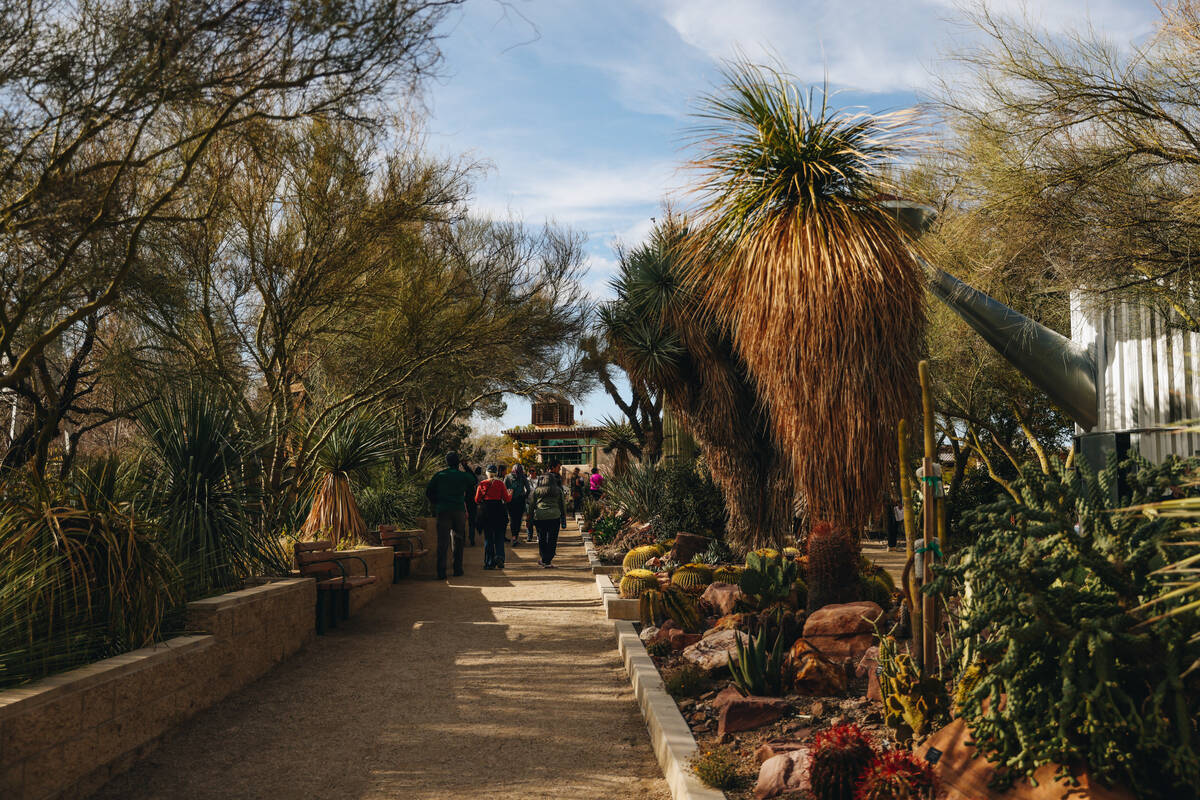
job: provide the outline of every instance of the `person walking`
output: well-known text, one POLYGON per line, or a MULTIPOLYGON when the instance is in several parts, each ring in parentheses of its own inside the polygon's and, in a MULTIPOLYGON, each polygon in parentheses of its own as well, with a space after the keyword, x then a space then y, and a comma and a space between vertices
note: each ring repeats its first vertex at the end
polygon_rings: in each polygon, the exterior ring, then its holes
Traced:
POLYGON ((564 508, 563 513, 560 519, 560 523, 561 529, 566 529, 565 501, 566 493, 566 488, 565 481, 562 475, 562 464, 557 460, 552 460, 549 473, 554 479, 563 493, 564 501, 564 508))
MULTIPOLYGON (((474 489, 473 487, 467 497, 466 506, 468 537, 470 546, 476 546, 477 520, 477 505, 474 500, 474 489)), ((474 471, 465 458, 460 463, 459 467, 461 471, 473 480, 475 484, 479 483, 474 471)))
POLYGON ((467 529, 467 514, 466 505, 468 498, 472 498, 476 485, 472 475, 459 469, 459 455, 455 452, 450 452, 445 455, 447 467, 434 475, 426 486, 426 495, 436 516, 437 545, 436 561, 438 580, 446 579, 447 556, 453 544, 453 576, 463 576, 463 560, 467 529))
POLYGON ((598 467, 592 467, 589 479, 589 491, 592 497, 597 501, 601 500, 602 492, 602 487, 604 479, 600 472, 598 467))
POLYGON ((477 485, 474 498, 479 508, 479 513, 483 528, 484 550, 484 570, 503 569, 505 565, 505 529, 509 518, 507 506, 512 499, 512 494, 507 488, 504 481, 497 479, 498 469, 494 464, 487 467, 485 479, 477 485))
POLYGON ((511 492, 511 499, 507 507, 508 511, 512 544, 515 548, 519 544, 523 518, 526 514, 527 500, 532 487, 522 465, 516 464, 509 475, 504 478, 505 487, 511 492))
POLYGON ((887 521, 886 529, 887 535, 887 548, 889 552, 897 548, 900 531, 903 529, 904 517, 903 507, 898 502, 894 502, 886 511, 887 521))
POLYGON ((585 482, 583 476, 579 467, 575 467, 571 475, 569 484, 572 507, 572 513, 576 514, 580 513, 585 482))
POLYGON ((529 502, 530 516, 537 531, 539 550, 539 565, 545 568, 549 568, 556 553, 560 519, 565 519, 565 493, 562 487, 552 474, 548 473, 539 478, 536 486, 530 495, 529 502))

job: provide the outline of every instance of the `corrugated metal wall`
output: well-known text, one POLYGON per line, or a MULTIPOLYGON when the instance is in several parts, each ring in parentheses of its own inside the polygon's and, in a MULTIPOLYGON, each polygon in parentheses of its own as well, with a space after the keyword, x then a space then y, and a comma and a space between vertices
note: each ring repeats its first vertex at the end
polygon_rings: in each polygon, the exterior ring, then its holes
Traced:
POLYGON ((1072 297, 1072 340, 1093 348, 1096 356, 1099 409, 1097 431, 1132 431, 1134 445, 1144 457, 1156 462, 1172 453, 1182 456, 1200 455, 1200 434, 1150 433, 1143 429, 1166 426, 1200 418, 1200 334, 1184 330, 1177 319, 1132 300, 1099 302, 1078 296, 1072 297))

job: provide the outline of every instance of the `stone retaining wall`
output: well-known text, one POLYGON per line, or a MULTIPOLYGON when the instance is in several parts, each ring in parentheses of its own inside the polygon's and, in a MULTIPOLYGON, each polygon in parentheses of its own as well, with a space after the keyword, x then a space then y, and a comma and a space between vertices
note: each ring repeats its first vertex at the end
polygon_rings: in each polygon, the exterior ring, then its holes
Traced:
MULTIPOLYGON (((157 739, 170 728, 266 673, 276 664, 302 647, 314 637, 316 587, 311 579, 289 579, 188 603, 188 625, 205 634, 176 637, 160 644, 117 656, 21 687, 0 692, 0 798, 7 800, 47 800, 51 798, 84 798, 154 748, 157 739)), ((390 585, 390 568, 384 583, 390 585)))

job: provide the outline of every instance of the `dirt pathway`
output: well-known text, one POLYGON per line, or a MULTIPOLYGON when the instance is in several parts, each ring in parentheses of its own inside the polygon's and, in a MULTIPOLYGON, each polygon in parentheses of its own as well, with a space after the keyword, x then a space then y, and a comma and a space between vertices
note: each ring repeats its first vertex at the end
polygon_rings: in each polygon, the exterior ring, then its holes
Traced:
POLYGON ((385 597, 284 663, 267 676, 178 728, 156 751, 94 796, 106 800, 227 800, 234 798, 373 800, 380 798, 646 798, 670 800, 601 608, 576 529, 564 533, 554 570, 538 569, 536 545, 510 549, 506 571, 482 571, 482 546, 467 550, 467 575, 447 582, 410 580, 393 587, 385 597))

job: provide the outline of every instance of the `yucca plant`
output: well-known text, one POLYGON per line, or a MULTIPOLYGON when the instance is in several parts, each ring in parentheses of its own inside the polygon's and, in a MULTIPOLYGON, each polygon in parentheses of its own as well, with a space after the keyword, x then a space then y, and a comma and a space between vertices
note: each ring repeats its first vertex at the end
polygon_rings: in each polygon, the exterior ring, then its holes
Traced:
POLYGON ((197 384, 179 391, 154 397, 141 407, 136 417, 147 442, 143 461, 146 509, 161 526, 165 548, 181 571, 188 598, 238 586, 246 576, 287 572, 290 558, 281 549, 278 539, 261 531, 252 518, 259 501, 251 477, 255 465, 243 456, 250 449, 242 440, 235 412, 221 396, 197 384))
POLYGON ((300 530, 300 537, 310 539, 331 538, 338 548, 361 543, 365 541, 366 526, 353 494, 352 479, 364 481, 372 467, 390 463, 396 452, 395 437, 380 418, 366 415, 353 415, 339 422, 323 436, 317 451, 315 462, 317 472, 310 511, 300 530))
POLYGON ((911 116, 840 112, 829 107, 827 91, 802 93, 783 71, 736 61, 725 70, 725 87, 701 101, 693 162, 701 201, 696 233, 685 242, 690 283, 702 288, 705 308, 727 330, 759 389, 777 442, 789 454, 798 488, 806 496, 812 516, 858 528, 876 504, 884 486, 895 425, 914 406, 916 365, 925 322, 923 277, 896 222, 876 201, 886 188, 881 176, 912 140, 905 132, 911 116))

